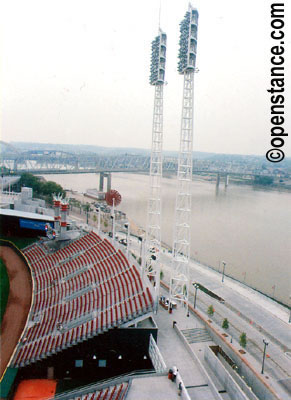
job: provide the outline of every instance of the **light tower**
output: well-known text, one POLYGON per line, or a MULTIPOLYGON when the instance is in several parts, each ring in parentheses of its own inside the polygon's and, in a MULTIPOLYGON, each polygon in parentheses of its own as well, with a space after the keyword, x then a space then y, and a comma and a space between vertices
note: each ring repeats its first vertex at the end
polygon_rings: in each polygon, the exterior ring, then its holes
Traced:
POLYGON ((170 286, 170 301, 181 301, 188 306, 189 280, 190 237, 191 197, 192 165, 193 137, 194 83, 194 73, 197 72, 196 65, 197 32, 198 24, 198 11, 189 4, 189 8, 180 24, 180 43, 178 69, 179 73, 184 75, 183 97, 180 140, 180 146, 178 163, 176 203, 173 244, 173 253, 172 268, 170 286))
POLYGON ((155 87, 154 106, 153 114, 152 137, 151 157, 150 168, 150 189, 148 203, 146 238, 144 252, 144 256, 142 260, 143 271, 149 278, 152 282, 155 288, 155 302, 157 308, 160 285, 160 261, 161 239, 161 189, 162 167, 163 123, 163 87, 165 83, 166 48, 167 40, 167 36, 159 27, 159 33, 153 41, 152 46, 150 84, 155 87))

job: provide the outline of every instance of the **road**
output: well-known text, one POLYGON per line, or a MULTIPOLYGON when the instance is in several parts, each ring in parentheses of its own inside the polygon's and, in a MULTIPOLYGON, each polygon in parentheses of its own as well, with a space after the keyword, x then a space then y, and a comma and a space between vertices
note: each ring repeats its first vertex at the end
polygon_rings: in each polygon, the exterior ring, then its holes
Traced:
MULTIPOLYGON (((283 398, 289 398, 287 392, 291 393, 291 359, 287 356, 290 351, 291 339, 291 326, 288 322, 288 312, 281 306, 268 298, 241 284, 236 282, 232 278, 225 277, 222 284, 220 274, 196 263, 190 261, 190 281, 199 283, 225 300, 224 304, 206 294, 200 290, 197 291, 196 304, 197 309, 207 315, 208 305, 213 305, 215 312, 211 318, 220 328, 224 318, 227 318, 230 326, 227 332, 234 340, 238 341, 242 332, 245 332, 247 336, 247 342, 246 351, 252 355, 257 361, 257 367, 261 373, 264 346, 263 339, 268 340, 264 371, 265 375, 272 377, 276 383, 276 389, 283 398)), ((170 277, 170 268, 171 256, 164 252, 161 256, 161 262, 165 281, 169 283, 170 277)), ((194 305, 194 291, 190 291, 189 302, 194 305)))

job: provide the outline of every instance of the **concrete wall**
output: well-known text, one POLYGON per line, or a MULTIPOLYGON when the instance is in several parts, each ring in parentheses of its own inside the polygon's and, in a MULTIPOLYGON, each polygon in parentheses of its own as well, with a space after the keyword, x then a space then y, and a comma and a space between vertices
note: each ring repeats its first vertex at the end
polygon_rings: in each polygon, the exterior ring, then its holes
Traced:
POLYGON ((238 368, 237 371, 240 376, 246 377, 244 379, 248 386, 250 386, 257 397, 261 400, 276 400, 280 398, 274 393, 272 393, 272 388, 270 387, 261 380, 258 373, 253 369, 246 359, 242 359, 242 356, 239 355, 238 350, 233 347, 230 343, 226 343, 226 341, 218 331, 213 327, 206 323, 205 327, 214 342, 221 347, 224 352, 234 361, 238 368))
POLYGON ((185 386, 183 381, 182 380, 180 373, 178 372, 176 377, 176 381, 177 389, 178 390, 180 382, 181 384, 181 396, 182 400, 191 400, 191 399, 185 386))
POLYGON ((246 393, 250 400, 254 400, 258 399, 256 395, 254 394, 252 390, 240 376, 227 362, 220 354, 218 354, 218 358, 222 364, 236 383, 241 389, 244 393, 246 393))
POLYGON ((205 378, 210 388, 215 400, 223 400, 217 389, 214 384, 211 378, 208 374, 204 367, 199 359, 192 350, 190 346, 178 327, 175 323, 174 328, 178 335, 181 339, 185 347, 197 365, 198 365, 201 372, 205 378))
MULTIPOLYGON (((199 319, 204 325, 213 341, 222 348, 225 353, 235 362, 238 367, 239 374, 245 378, 245 382, 250 386, 257 397, 261 400, 280 400, 280 397, 276 394, 274 390, 244 357, 240 354, 236 348, 225 339, 219 331, 208 322, 204 315, 195 309, 189 303, 189 311, 196 315, 199 319)), ((163 282, 162 285, 169 291, 169 286, 163 282)))
POLYGON ((231 399, 236 400, 246 400, 248 399, 253 400, 257 400, 257 398, 247 386, 244 382, 242 383, 246 386, 244 391, 240 388, 227 370, 219 359, 209 347, 205 348, 204 359, 208 364, 210 368, 214 371, 217 377, 224 386, 224 387, 231 399))

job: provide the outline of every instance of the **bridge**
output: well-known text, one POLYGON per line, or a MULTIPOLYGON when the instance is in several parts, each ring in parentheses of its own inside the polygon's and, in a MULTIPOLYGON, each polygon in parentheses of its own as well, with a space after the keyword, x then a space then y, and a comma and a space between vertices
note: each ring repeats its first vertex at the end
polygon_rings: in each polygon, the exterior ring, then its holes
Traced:
MULTIPOLYGON (((1 141, 0 168, 5 168, 14 173, 30 172, 30 173, 43 175, 50 174, 71 174, 90 173, 101 174, 100 180, 107 174, 115 172, 148 173, 150 168, 150 155, 116 154, 74 153, 56 150, 32 150, 21 152, 10 145, 1 141), (5 146, 5 151, 2 150, 5 146)), ((256 171, 248 169, 243 164, 237 165, 231 164, 229 167, 222 164, 217 166, 217 163, 202 159, 193 161, 193 174, 206 175, 212 175, 216 176, 216 182, 218 187, 221 177, 225 177, 225 185, 228 185, 229 176, 245 179, 252 180, 258 175, 270 176, 274 178, 278 176, 274 174, 262 174, 263 170, 256 171)), ((178 165, 178 158, 173 156, 168 156, 163 158, 163 170, 165 175, 176 173, 178 165)))

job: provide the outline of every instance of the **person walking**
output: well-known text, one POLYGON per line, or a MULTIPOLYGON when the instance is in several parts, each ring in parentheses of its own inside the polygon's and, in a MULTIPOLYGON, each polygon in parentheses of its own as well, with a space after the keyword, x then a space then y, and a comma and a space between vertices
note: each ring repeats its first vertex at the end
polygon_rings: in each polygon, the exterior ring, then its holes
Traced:
POLYGON ((173 377, 172 381, 175 382, 176 380, 178 370, 176 366, 173 366, 172 370, 173 372, 173 377))

